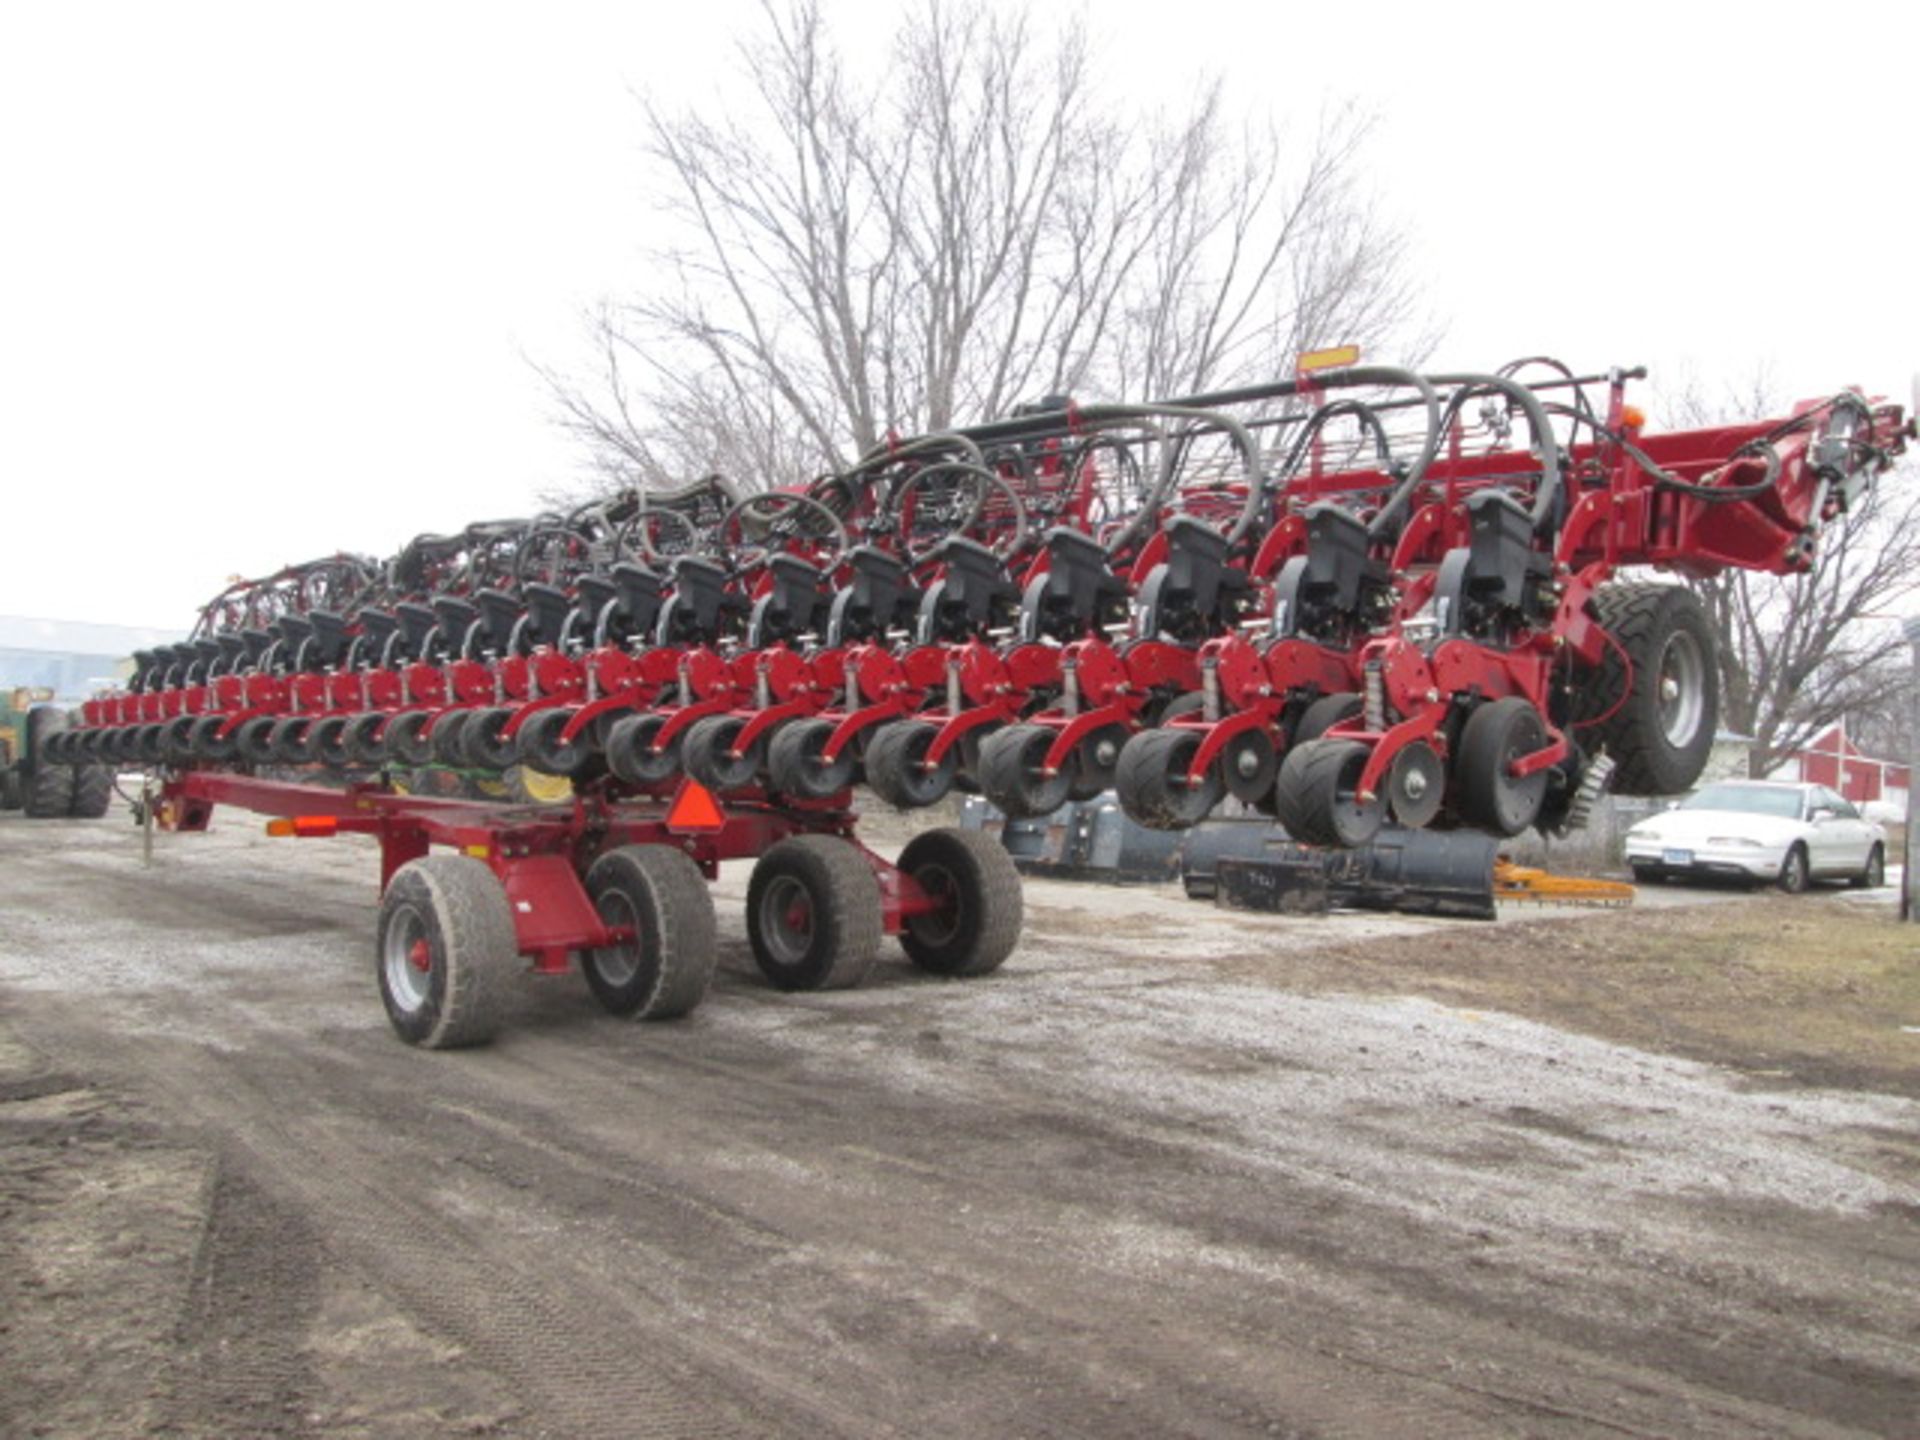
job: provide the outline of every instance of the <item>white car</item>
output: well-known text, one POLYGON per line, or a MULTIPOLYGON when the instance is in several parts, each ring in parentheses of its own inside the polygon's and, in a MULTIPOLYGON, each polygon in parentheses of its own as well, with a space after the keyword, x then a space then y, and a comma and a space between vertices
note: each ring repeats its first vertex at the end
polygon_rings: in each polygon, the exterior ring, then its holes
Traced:
POLYGON ((1819 785, 1758 781, 1725 781, 1706 785, 1668 810, 1635 824, 1625 835, 1624 855, 1637 881, 1650 881, 1670 877, 1717 877, 1776 883, 1788 893, 1802 892, 1815 878, 1844 878, 1856 886, 1877 887, 1884 883, 1884 836, 1880 826, 1862 818, 1854 806, 1835 791, 1819 785))

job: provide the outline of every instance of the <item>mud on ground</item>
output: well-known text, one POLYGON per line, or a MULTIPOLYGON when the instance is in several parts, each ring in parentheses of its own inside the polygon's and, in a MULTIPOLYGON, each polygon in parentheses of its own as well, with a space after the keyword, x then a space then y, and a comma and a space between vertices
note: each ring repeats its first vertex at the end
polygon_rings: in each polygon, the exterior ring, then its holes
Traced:
POLYGON ((1915 948, 1871 900, 1662 893, 1640 912, 1558 912, 1494 926, 1361 917, 1322 921, 1231 915, 1169 894, 1032 884, 1028 941, 1000 975, 973 984, 932 981, 891 963, 861 992, 783 997, 759 984, 743 936, 744 868, 718 885, 723 971, 709 1003, 683 1024, 638 1027, 597 1013, 577 978, 530 985, 522 1021, 488 1050, 423 1055, 391 1038, 372 984, 373 855, 358 842, 266 843, 237 815, 207 837, 166 837, 150 873, 126 829, 0 820, 0 1435, 1910 1435, 1920 1431, 1920 1043, 1915 948))

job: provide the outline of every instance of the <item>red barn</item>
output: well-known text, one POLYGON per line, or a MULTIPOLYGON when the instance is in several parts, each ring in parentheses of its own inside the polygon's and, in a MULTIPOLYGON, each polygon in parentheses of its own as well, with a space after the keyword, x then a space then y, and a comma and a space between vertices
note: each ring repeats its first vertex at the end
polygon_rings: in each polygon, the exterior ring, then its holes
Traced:
POLYGON ((1776 773, 1776 778, 1819 784, 1835 789, 1857 805, 1878 801, 1905 806, 1910 789, 1910 767, 1902 763, 1866 755, 1846 736, 1844 721, 1819 734, 1787 760, 1776 773))

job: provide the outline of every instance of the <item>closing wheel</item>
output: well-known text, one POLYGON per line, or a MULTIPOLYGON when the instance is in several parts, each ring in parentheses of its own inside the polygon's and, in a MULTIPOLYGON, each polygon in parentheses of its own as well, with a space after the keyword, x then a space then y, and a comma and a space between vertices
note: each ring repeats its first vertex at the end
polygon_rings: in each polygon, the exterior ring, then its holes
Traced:
POLYGON ((516 747, 521 764, 544 775, 573 778, 582 775, 594 762, 595 752, 584 733, 570 742, 562 742, 561 735, 576 712, 570 708, 552 708, 535 712, 522 725, 516 735, 516 747))
POLYGON ((371 767, 383 766, 389 761, 382 731, 389 718, 382 712, 368 711, 348 717, 340 735, 339 745, 354 764, 371 767))
POLYGON ((1368 746, 1358 741, 1320 738, 1291 746, 1282 764, 1275 790, 1276 812, 1281 823, 1293 838, 1303 843, 1352 847, 1364 844, 1373 839, 1386 818, 1386 803, 1378 796, 1362 800, 1357 787, 1371 753, 1368 746))
POLYGON ((1426 827, 1438 815, 1444 799, 1445 771, 1437 752, 1425 741, 1416 740, 1405 745, 1395 756, 1384 779, 1387 805, 1397 823, 1410 828, 1426 827))
POLYGON ((1521 778, 1510 773, 1513 762, 1548 745, 1548 729, 1538 710, 1526 699, 1509 696, 1482 705, 1469 716, 1462 730, 1455 770, 1456 800, 1462 817, 1471 825, 1505 836, 1519 835, 1535 822, 1546 796, 1551 775, 1543 769, 1521 778))
POLYGON ((431 761, 431 748, 425 731, 432 712, 416 710, 401 713, 389 720, 381 735, 390 763, 407 767, 422 767, 431 761))
POLYGON ((1691 787, 1704 769, 1718 721, 1718 672, 1713 627, 1698 596, 1682 586, 1649 582, 1612 583, 1595 592, 1592 603, 1596 618, 1617 644, 1607 646, 1602 664, 1578 679, 1574 723, 1594 730, 1617 765, 1610 784, 1614 793, 1635 796, 1677 794, 1691 787))
POLYGON ((583 952, 581 962, 586 981, 599 1003, 612 1014, 642 1019, 670 1019, 686 1014, 698 1005, 708 989, 714 969, 716 923, 710 892, 696 864, 680 850, 663 845, 629 845, 603 853, 590 868, 585 883, 596 910, 606 925, 632 930, 632 940, 583 952))
POLYGON ((510 906, 503 886, 482 862, 468 857, 440 855, 414 860, 397 870, 382 899, 377 933, 376 969, 383 1001, 394 1029, 406 1042, 436 1050, 484 1043, 496 1033, 519 985, 522 969, 510 906))
POLYGON ((459 733, 459 749, 467 765, 481 770, 504 771, 518 761, 517 746, 514 740, 503 736, 502 731, 512 718, 514 710, 504 707, 490 707, 469 712, 459 733))
POLYGON ((609 766, 620 779, 637 786, 655 787, 674 779, 680 774, 681 733, 659 751, 653 749, 655 737, 667 722, 667 717, 659 714, 625 716, 614 725, 607 738, 606 755, 609 766))
POLYGON ((793 796, 810 799, 828 799, 855 782, 857 772, 856 758, 850 745, 829 762, 823 753, 837 726, 825 718, 793 721, 780 729, 768 748, 768 767, 773 787, 793 796))
POLYGON ((986 798, 1011 818, 1033 818, 1053 813, 1069 800, 1074 777, 1071 762, 1052 776, 1041 773, 1045 758, 1058 733, 1049 726, 1034 724, 1013 724, 998 731, 982 741, 976 774, 986 798))
POLYGON ((1203 731, 1178 729, 1154 729, 1132 736, 1122 751, 1116 775, 1116 788, 1124 812, 1139 823, 1154 829, 1171 830, 1187 829, 1205 819, 1226 793, 1216 764, 1209 767, 1201 784, 1190 786, 1186 775, 1202 742, 1203 731))
POLYGON ((897 867, 941 906, 936 910, 906 917, 899 938, 908 957, 917 967, 941 975, 971 977, 997 970, 1018 943, 1023 922, 1023 891, 1019 874, 1004 846, 984 832, 941 828, 916 836, 901 852, 897 867))
POLYGON ((790 991, 844 988, 859 984, 874 963, 884 929, 880 887, 872 867, 855 847, 838 837, 809 835, 790 837, 769 849, 756 864, 750 879, 747 900, 748 935, 757 964, 773 986, 790 991))
POLYGON ((442 712, 435 718, 427 735, 428 748, 433 762, 453 768, 465 768, 467 764, 462 733, 472 711, 442 712))
POLYGON ((923 721, 898 721, 879 727, 868 744, 864 762, 868 785, 886 802, 902 810, 931 806, 945 797, 954 786, 961 747, 951 745, 938 765, 928 766, 925 759, 939 733, 937 726, 923 721))
POLYGON ((1129 729, 1118 725, 1103 727, 1083 739, 1075 748, 1071 762, 1073 773, 1069 789, 1069 799, 1078 802, 1093 799, 1113 788, 1120 754, 1130 735, 1129 729))
POLYGON ((739 755, 731 754, 735 739, 746 722, 741 716, 713 715, 698 721, 687 731, 683 749, 685 771, 696 780, 716 790, 736 790, 753 784, 758 775, 765 751, 764 738, 758 739, 739 755))

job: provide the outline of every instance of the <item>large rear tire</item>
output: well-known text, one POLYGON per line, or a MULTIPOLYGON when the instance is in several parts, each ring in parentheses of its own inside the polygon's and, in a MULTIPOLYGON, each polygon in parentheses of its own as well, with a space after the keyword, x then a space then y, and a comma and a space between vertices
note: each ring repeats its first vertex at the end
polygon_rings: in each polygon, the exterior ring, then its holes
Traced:
POLYGON ((983 832, 943 828, 917 835, 901 852, 897 867, 942 905, 938 910, 907 917, 898 939, 914 965, 935 974, 959 977, 981 976, 998 968, 1017 946, 1023 922, 1023 892, 1019 873, 1003 845, 983 832))
POLYGON ((1716 644, 1712 626, 1698 597, 1682 586, 1647 582, 1617 582, 1598 589, 1593 598, 1595 616, 1619 646, 1608 646, 1602 664, 1580 677, 1574 708, 1574 724, 1592 728, 1616 764, 1610 788, 1617 794, 1639 796, 1678 794, 1695 785, 1707 761, 1718 722, 1718 677, 1716 644))
POLYGON ((747 900, 748 934, 756 962, 772 985, 788 991, 848 988, 858 984, 873 966, 884 930, 879 882, 863 855, 848 842, 832 836, 807 835, 787 838, 770 848, 756 864, 750 879, 747 900))
POLYGON ((67 718, 64 712, 52 706, 37 706, 28 711, 25 724, 25 752, 21 782, 22 808, 28 818, 62 818, 70 813, 73 797, 75 772, 72 766, 52 763, 46 752, 51 737, 67 728, 67 718))
POLYGON ((376 951, 376 973, 389 1021, 403 1040, 430 1050, 483 1044, 497 1033, 518 987, 522 969, 511 908, 502 884, 482 862, 465 856, 439 855, 413 860, 396 871, 381 903, 376 951))
POLYGON ((75 818, 95 819, 104 817, 110 808, 114 792, 115 776, 112 768, 102 765, 85 765, 72 768, 72 794, 68 813, 75 818))

